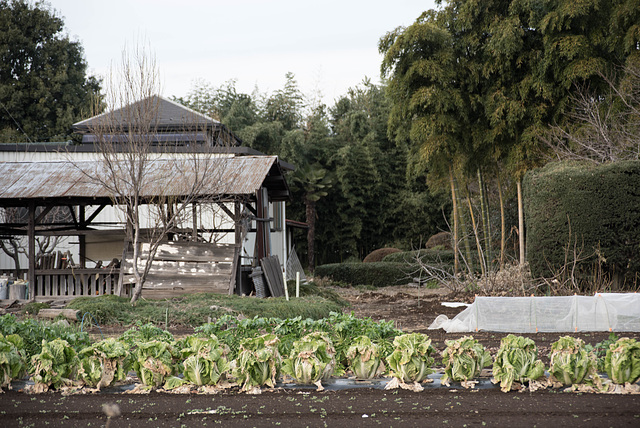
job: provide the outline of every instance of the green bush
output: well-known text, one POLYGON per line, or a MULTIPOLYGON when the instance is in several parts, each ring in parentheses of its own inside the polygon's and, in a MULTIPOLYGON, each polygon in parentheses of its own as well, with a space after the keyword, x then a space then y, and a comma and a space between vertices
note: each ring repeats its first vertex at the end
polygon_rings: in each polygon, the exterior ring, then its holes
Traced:
POLYGON ((327 277, 334 281, 338 281, 346 283, 350 285, 370 285, 376 287, 407 284, 409 281, 410 271, 405 263, 378 262, 372 263, 351 263, 329 264, 318 266, 315 271, 316 277, 327 277))
POLYGON ((592 273, 595 263, 601 262, 604 273, 618 285, 634 281, 640 269, 640 253, 637 248, 640 238, 640 162, 628 161, 596 166, 591 164, 572 162, 552 163, 540 169, 533 170, 526 174, 523 184, 525 209, 527 249, 529 263, 534 276, 550 277, 559 272, 565 263, 572 264, 576 253, 587 259, 578 263, 579 281, 592 273))
POLYGON ((386 262, 416 264, 417 257, 419 256, 423 263, 431 265, 442 266, 450 265, 453 272, 454 258, 454 254, 453 250, 439 249, 432 248, 434 249, 424 249, 412 251, 395 253, 387 255, 382 260, 386 262))
POLYGON ((385 247, 385 248, 376 249, 370 253, 364 258, 363 262, 365 263, 378 262, 383 261, 384 257, 390 254, 397 253, 402 251, 396 248, 385 247))

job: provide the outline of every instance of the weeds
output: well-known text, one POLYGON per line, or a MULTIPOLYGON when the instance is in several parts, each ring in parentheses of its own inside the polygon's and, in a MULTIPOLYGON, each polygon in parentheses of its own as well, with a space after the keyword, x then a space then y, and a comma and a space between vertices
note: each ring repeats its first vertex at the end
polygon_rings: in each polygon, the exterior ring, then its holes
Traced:
POLYGON ((128 299, 110 295, 95 297, 82 297, 74 300, 66 307, 79 310, 81 314, 88 313, 94 316, 98 323, 105 325, 113 324, 130 325, 137 321, 166 326, 199 326, 213 319, 229 314, 236 316, 240 315, 251 318, 255 316, 289 318, 301 317, 316 319, 327 317, 331 311, 339 311, 346 303, 338 297, 330 295, 330 290, 323 290, 318 287, 319 293, 329 298, 312 295, 315 289, 309 285, 306 289, 310 295, 288 301, 284 297, 264 299, 208 293, 200 293, 166 300, 150 300, 140 299, 135 307, 130 305, 128 299))

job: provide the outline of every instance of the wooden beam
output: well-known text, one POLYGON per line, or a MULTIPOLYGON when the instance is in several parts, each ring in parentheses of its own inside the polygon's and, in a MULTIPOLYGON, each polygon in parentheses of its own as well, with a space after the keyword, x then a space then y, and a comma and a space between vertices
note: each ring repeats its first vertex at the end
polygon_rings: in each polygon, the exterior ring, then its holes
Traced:
POLYGON ((68 208, 72 218, 74 225, 75 223, 76 228, 79 228, 80 225, 76 216, 75 210, 74 210, 72 205, 67 205, 67 209, 68 208))
POLYGON ((92 213, 86 221, 87 225, 91 223, 97 216, 106 206, 106 204, 102 204, 92 213))
MULTIPOLYGON (((80 234, 78 235, 79 247, 79 256, 80 260, 79 260, 81 268, 86 268, 86 235, 80 234)), ((80 228, 84 228, 86 226, 85 219, 85 206, 83 205, 78 206, 79 212, 79 224, 80 228)))
POLYGON ((46 206, 43 210, 37 217, 35 220, 35 224, 39 224, 44 218, 54 207, 53 205, 49 205, 51 206, 46 206))
MULTIPOLYGON (((221 202, 217 202, 217 203, 220 207, 230 218, 235 220, 236 216, 232 211, 227 208, 225 204, 221 202)), ((234 202, 234 206, 236 204, 239 204, 239 202, 234 202)))
POLYGON ((28 274, 29 288, 29 296, 30 300, 35 300, 35 289, 36 281, 35 268, 36 264, 35 243, 35 222, 36 218, 35 213, 36 207, 34 203, 29 203, 28 226, 28 258, 29 270, 28 274))
POLYGON ((197 205, 194 201, 192 204, 192 219, 193 223, 192 238, 194 242, 197 242, 198 234, 198 228, 197 209, 197 205))

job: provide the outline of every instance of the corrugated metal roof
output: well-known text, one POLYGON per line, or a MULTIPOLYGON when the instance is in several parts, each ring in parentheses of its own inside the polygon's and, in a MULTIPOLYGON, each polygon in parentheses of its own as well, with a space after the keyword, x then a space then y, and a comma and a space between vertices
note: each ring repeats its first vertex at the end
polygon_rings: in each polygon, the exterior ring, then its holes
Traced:
MULTIPOLYGON (((279 194, 278 200, 282 200, 283 191, 289 193, 276 156, 247 156, 245 157, 212 157, 205 159, 162 159, 149 161, 145 170, 143 196, 149 198, 156 196, 178 196, 191 193, 194 183, 202 183, 195 191, 202 197, 224 195, 252 195, 264 184, 273 187, 274 192, 279 194), (276 179, 264 183, 268 175, 276 179)), ((58 161, 56 162, 0 162, 0 205, 8 206, 10 202, 52 198, 60 199, 95 198, 111 198, 111 192, 93 177, 109 177, 103 161, 58 161)), ((114 169, 121 169, 123 175, 128 169, 125 162, 114 163, 114 169)))

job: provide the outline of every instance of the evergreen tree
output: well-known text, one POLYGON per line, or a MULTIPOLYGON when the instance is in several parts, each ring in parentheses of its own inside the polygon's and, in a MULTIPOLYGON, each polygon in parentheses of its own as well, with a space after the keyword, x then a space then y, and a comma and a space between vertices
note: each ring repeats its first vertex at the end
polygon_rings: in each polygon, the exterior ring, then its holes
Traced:
POLYGON ((34 5, 25 0, 0 1, 0 100, 0 132, 3 141, 60 141, 70 138, 72 124, 91 113, 96 106, 100 109, 100 79, 86 75, 87 65, 83 56, 83 50, 79 42, 72 41, 63 33, 64 25, 63 20, 55 14, 45 2, 38 2, 34 5))

